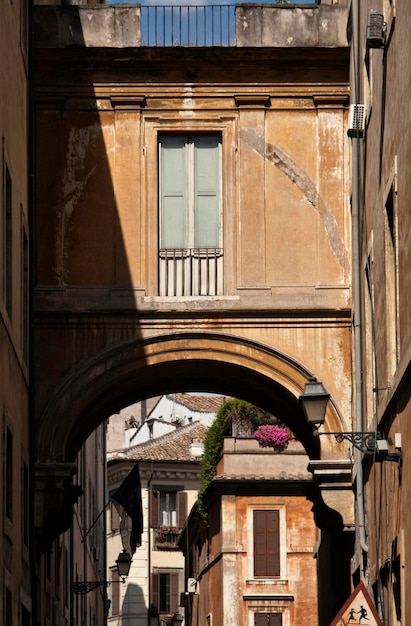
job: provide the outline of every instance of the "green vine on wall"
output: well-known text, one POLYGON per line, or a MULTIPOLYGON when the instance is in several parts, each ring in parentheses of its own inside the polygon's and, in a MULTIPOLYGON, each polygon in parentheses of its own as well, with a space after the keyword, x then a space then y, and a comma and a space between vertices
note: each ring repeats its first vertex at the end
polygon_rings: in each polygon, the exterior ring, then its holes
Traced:
POLYGON ((208 430, 204 439, 204 450, 201 462, 201 482, 198 497, 198 509, 201 516, 206 522, 207 518, 207 512, 205 502, 205 494, 209 485, 216 474, 216 469, 223 445, 224 437, 232 436, 232 421, 237 417, 245 418, 249 420, 252 430, 254 430, 262 424, 272 424, 283 425, 280 420, 266 411, 252 404, 242 400, 236 399, 230 399, 223 403, 218 412, 214 421, 208 430))

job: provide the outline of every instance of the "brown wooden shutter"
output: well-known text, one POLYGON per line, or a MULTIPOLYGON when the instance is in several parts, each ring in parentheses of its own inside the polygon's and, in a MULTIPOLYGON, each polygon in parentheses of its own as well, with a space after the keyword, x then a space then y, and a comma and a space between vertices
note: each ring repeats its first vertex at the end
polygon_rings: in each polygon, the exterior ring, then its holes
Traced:
POLYGON ((181 492, 177 492, 176 496, 177 502, 176 500, 177 512, 177 525, 180 529, 184 526, 187 518, 187 493, 182 491, 181 492))
POLYGON ((254 617, 254 626, 282 626, 282 613, 256 613, 254 617))
POLYGON ((120 516, 117 509, 115 505, 111 501, 110 505, 111 523, 111 530, 114 531, 119 530, 120 526, 120 516))
POLYGON ((111 579, 113 583, 111 587, 111 616, 119 615, 120 611, 120 591, 119 576, 117 571, 111 571, 111 579))
POLYGON ((158 527, 160 524, 160 491, 150 491, 150 527, 158 527))
POLYGON ((150 612, 154 613, 159 614, 160 602, 160 575, 157 573, 153 573, 151 581, 151 601, 150 612))
POLYGON ((272 577, 280 575, 279 540, 279 510, 259 510, 253 512, 254 552, 254 576, 259 577, 272 577))
POLYGON ((170 576, 170 613, 174 613, 178 611, 179 603, 179 575, 176 573, 171 573, 170 576))

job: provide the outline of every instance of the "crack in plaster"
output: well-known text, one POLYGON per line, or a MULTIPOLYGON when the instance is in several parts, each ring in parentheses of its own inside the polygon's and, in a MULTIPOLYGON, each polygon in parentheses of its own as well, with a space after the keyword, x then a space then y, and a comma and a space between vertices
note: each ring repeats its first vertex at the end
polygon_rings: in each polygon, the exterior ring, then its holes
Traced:
POLYGON ((295 161, 283 150, 279 146, 268 143, 265 143, 264 137, 256 132, 254 128, 244 128, 241 132, 241 137, 251 149, 277 167, 287 176, 290 180, 304 195, 308 201, 318 213, 322 219, 329 242, 335 256, 342 267, 344 266, 345 256, 343 241, 335 218, 327 207, 323 205, 317 189, 314 183, 303 169, 297 165, 295 161))

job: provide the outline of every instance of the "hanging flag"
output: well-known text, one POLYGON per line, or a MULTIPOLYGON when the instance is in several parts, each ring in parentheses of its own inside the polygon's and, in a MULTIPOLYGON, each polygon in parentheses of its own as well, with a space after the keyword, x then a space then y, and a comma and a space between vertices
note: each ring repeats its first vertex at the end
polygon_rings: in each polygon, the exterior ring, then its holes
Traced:
POLYGON ((112 500, 121 518, 120 529, 123 547, 131 556, 135 553, 137 547, 141 546, 141 538, 143 530, 143 518, 140 477, 138 464, 137 462, 130 473, 129 473, 120 486, 111 497, 112 500))

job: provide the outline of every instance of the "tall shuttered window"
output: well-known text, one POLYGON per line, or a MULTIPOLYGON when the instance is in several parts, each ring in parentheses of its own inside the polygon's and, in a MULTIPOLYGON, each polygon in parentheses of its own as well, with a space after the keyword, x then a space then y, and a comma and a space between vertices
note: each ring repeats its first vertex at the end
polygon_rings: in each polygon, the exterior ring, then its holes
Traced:
POLYGON ((151 608, 158 614, 170 614, 178 611, 179 603, 179 574, 176 572, 158 572, 152 574, 152 589, 151 608))
POLYGON ((22 344, 22 350, 24 359, 27 363, 28 356, 29 336, 29 287, 29 256, 28 237, 25 228, 22 228, 21 245, 21 322, 22 344))
POLYGON ((13 626, 13 596, 11 590, 7 587, 5 587, 4 590, 3 608, 4 616, 4 626, 13 626))
POLYGON ((221 138, 219 134, 166 134, 159 137, 159 196, 160 200, 159 283, 159 294, 165 296, 210 296, 222 294, 223 284, 222 220, 221 213, 221 138))
POLYGON ((279 527, 279 510, 254 510, 253 515, 254 551, 254 576, 259 578, 270 577, 280 577, 280 550, 279 527))
POLYGON ((162 527, 166 526, 182 528, 185 524, 187 515, 187 493, 183 491, 179 491, 171 489, 164 488, 162 489, 156 489, 150 492, 150 525, 153 527, 162 527))
POLYGON ((3 286, 4 299, 7 312, 10 318, 12 314, 12 179, 6 162, 3 160, 3 236, 4 245, 3 258, 4 267, 3 286))
POLYGON ((5 441, 5 451, 4 468, 5 472, 4 476, 5 500, 5 514, 11 522, 13 518, 13 435, 10 429, 6 426, 5 441))
POLYGON ((391 187, 385 206, 385 301, 386 323, 387 347, 387 383, 395 373, 398 361, 399 348, 398 325, 398 262, 397 257, 398 253, 397 246, 397 220, 394 189, 391 187))

